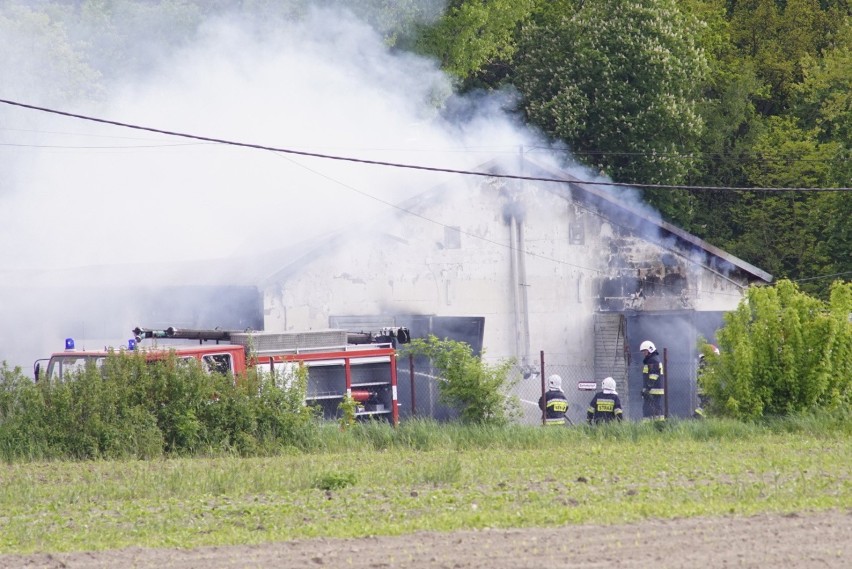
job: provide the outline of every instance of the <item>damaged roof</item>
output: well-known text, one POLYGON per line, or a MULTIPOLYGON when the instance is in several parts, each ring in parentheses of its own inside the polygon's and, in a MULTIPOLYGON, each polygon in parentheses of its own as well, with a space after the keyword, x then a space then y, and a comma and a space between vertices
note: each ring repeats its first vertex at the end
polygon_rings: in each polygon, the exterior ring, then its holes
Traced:
MULTIPOLYGON (((742 272, 750 282, 770 283, 774 280, 772 275, 737 257, 664 220, 649 207, 642 209, 641 204, 631 205, 615 194, 616 187, 589 183, 563 169, 545 167, 524 157, 520 162, 515 162, 526 177, 565 181, 534 181, 543 187, 569 201, 579 200, 597 209, 601 215, 620 226, 638 233, 644 238, 663 246, 673 238, 681 250, 689 250, 696 261, 716 270, 727 271, 734 269, 742 272)), ((287 258, 283 265, 277 265, 277 270, 269 272, 258 282, 259 287, 282 280, 296 272, 305 260, 315 258, 339 243, 343 243, 351 237, 352 229, 347 228, 333 234, 304 241, 296 247, 291 246, 272 257, 287 258)), ((416 211, 439 199, 454 183, 445 183, 429 189, 397 205, 388 215, 399 216, 409 211, 416 211)), ((504 161, 494 160, 481 165, 477 171, 499 175, 507 173, 504 161)))
POLYGON ((566 184, 550 183, 554 191, 563 192, 566 185, 573 191, 567 198, 579 199, 605 210, 608 217, 616 216, 619 223, 641 233, 645 237, 659 242, 673 237, 681 247, 704 252, 704 264, 719 269, 735 268, 752 277, 748 280, 759 280, 769 284, 775 278, 770 274, 747 262, 662 219, 656 212, 640 209, 620 200, 611 192, 616 187, 587 183, 564 171, 555 174, 528 161, 527 164, 534 166, 543 173, 566 180, 566 184), (647 230, 657 228, 657 236, 647 230))

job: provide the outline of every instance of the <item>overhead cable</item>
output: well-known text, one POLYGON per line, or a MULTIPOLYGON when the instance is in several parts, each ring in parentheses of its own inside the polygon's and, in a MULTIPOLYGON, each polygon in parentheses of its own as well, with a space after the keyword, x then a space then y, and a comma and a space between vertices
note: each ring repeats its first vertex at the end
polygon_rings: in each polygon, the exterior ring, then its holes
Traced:
POLYGON ((316 158, 406 169, 475 176, 555 183, 581 183, 587 185, 594 185, 659 189, 751 191, 772 192, 841 192, 852 191, 852 187, 819 188, 809 187, 732 187, 629 183, 594 181, 582 181, 560 178, 542 177, 456 169, 374 160, 304 151, 230 140, 172 131, 89 116, 4 99, 0 99, 0 103, 87 121, 156 133, 164 135, 234 146, 316 158))

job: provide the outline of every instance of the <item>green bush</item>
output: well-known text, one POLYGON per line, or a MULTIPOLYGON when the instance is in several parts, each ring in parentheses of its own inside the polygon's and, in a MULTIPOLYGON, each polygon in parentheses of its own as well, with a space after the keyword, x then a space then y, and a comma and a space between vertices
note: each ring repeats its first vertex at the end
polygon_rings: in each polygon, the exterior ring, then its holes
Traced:
POLYGON ((712 412, 725 416, 742 419, 784 415, 810 411, 825 412, 849 404, 852 394, 852 283, 834 283, 828 304, 800 292, 793 282, 782 280, 772 287, 751 287, 737 310, 725 316, 725 324, 718 334, 721 355, 706 354, 708 364, 701 374, 701 382, 709 397, 712 412))
POLYGON ((442 402, 455 408, 460 412, 461 420, 466 423, 502 425, 507 424, 518 412, 518 401, 507 394, 513 385, 509 378, 509 373, 515 362, 511 358, 496 365, 490 365, 484 362, 480 356, 475 356, 470 346, 466 343, 447 339, 441 340, 431 334, 427 339, 415 339, 405 346, 402 353, 428 357, 441 375, 439 386, 439 398, 442 402))
POLYGON ((231 375, 206 373, 197 362, 182 360, 172 355, 160 361, 147 362, 142 354, 113 353, 101 368, 92 364, 60 381, 53 379, 34 383, 4 363, 0 370, 0 453, 6 460, 67 458, 75 459, 149 458, 165 455, 235 454, 244 455, 268 454, 289 446, 303 448, 315 425, 312 412, 304 403, 307 380, 306 370, 300 370, 286 386, 278 386, 274 375, 251 371, 235 380, 231 375))

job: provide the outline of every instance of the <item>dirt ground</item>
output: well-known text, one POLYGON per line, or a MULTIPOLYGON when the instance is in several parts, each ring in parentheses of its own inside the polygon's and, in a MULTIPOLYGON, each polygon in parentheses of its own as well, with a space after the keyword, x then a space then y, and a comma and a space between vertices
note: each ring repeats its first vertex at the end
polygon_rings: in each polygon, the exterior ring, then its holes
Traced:
POLYGON ((605 567, 666 569, 683 567, 826 568, 852 567, 852 513, 852 509, 843 512, 833 512, 648 521, 635 524, 612 526, 567 526, 559 528, 469 531, 450 533, 424 532, 405 536, 355 539, 313 539, 253 546, 212 547, 186 550, 134 548, 100 552, 85 552, 64 554, 0 555, 0 568, 141 569, 189 569, 344 567, 431 568, 473 568, 506 569, 556 567, 592 569, 605 567))

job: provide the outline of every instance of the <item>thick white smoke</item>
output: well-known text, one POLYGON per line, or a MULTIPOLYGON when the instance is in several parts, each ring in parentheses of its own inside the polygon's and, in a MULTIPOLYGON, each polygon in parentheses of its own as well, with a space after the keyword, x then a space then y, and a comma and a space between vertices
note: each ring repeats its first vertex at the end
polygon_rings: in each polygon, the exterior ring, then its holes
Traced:
MULTIPOLYGON (((363 193, 393 203, 437 181, 410 171, 359 165, 200 142, 48 115, 38 116, 38 144, 52 148, 33 149, 16 175, 24 186, 6 209, 17 212, 2 228, 4 241, 14 235, 28 246, 7 252, 5 267, 51 267, 226 256, 243 247, 271 247, 339 226, 383 206, 363 193)), ((221 18, 204 24, 193 44, 161 58, 143 78, 127 77, 108 95, 106 104, 77 106, 69 111, 167 130, 288 149, 395 162, 473 168, 487 155, 472 151, 487 139, 489 149, 517 147, 521 140, 500 116, 490 116, 488 133, 468 133, 466 140, 436 121, 436 103, 450 94, 449 82, 430 60, 391 53, 372 29, 340 12, 315 11, 305 20, 259 35, 221 18)), ((32 125, 34 111, 6 109, 7 121, 23 120, 32 125)))
MULTIPOLYGON (((55 348, 67 333, 49 322, 85 322, 85 334, 123 337, 128 323, 111 308, 95 316, 96 303, 86 305, 87 314, 56 314, 65 304, 59 298, 87 285, 77 267, 103 266, 94 285, 134 282, 155 286, 172 286, 173 273, 159 271, 164 264, 191 262, 252 255, 280 249, 370 217, 405 198, 447 180, 448 175, 335 161, 201 142, 101 124, 5 105, 0 108, 2 167, 0 243, 0 360, 27 367, 35 357, 55 348)), ((243 18, 218 17, 202 23, 196 34, 171 51, 147 46, 145 64, 105 70, 109 79, 90 85, 98 75, 72 54, 57 51, 33 34, 45 24, 30 14, 27 26, 0 26, 18 48, 13 60, 20 68, 3 70, 0 98, 161 129, 293 150, 440 167, 471 169, 501 154, 516 155, 520 146, 533 143, 493 101, 477 101, 462 124, 451 124, 439 116, 439 106, 452 95, 451 82, 432 61, 389 49, 375 30, 345 11, 315 9, 297 21, 262 27, 243 18)), ((108 44, 116 38, 89 37, 92 45, 108 44)))

